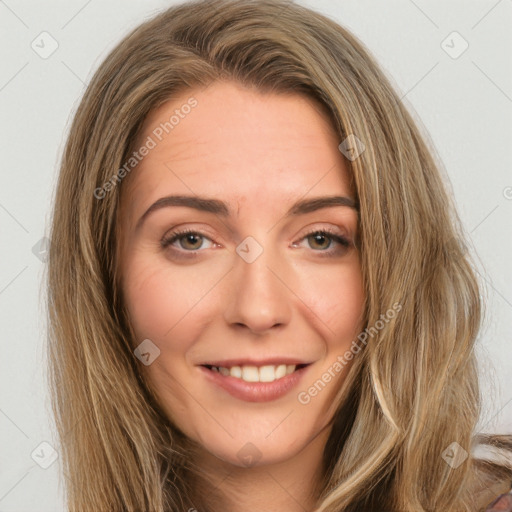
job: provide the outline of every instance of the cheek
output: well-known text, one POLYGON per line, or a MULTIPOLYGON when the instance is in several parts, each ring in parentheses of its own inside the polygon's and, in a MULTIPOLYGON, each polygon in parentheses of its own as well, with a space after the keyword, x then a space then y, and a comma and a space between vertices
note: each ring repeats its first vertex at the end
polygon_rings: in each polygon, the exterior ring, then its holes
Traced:
POLYGON ((308 275, 306 271, 302 271, 300 295, 324 327, 320 330, 325 333, 325 338, 330 343, 347 344, 358 334, 362 327, 362 316, 365 297, 360 266, 358 261, 354 256, 354 259, 339 267, 322 270, 315 269, 308 275))
MULTIPOLYGON (((211 322, 223 312, 217 289, 225 285, 224 277, 228 274, 229 264, 210 265, 198 263, 194 265, 179 265, 172 263, 163 256, 154 254, 154 248, 142 247, 125 252, 131 256, 123 261, 123 293, 128 310, 131 323, 137 338, 133 342, 135 348, 145 339, 149 339, 161 349, 161 357, 157 360, 161 365, 166 361, 175 361, 186 362, 187 354, 211 322)), ((148 369, 152 370, 153 364, 148 369)))
MULTIPOLYGON (((139 341, 148 338, 156 342, 171 339, 187 347, 187 339, 194 340, 194 332, 199 333, 202 325, 207 320, 208 310, 216 307, 210 301, 215 294, 213 290, 215 283, 219 284, 226 269, 205 272, 201 265, 194 267, 171 268, 168 263, 154 260, 143 253, 135 254, 125 263, 124 272, 123 290, 134 329, 139 341)), ((289 281, 299 286, 292 292, 310 311, 336 339, 346 339, 359 331, 364 295, 359 260, 355 257, 340 267, 334 268, 328 266, 300 265, 289 281)), ((214 302, 218 305, 219 296, 214 302)))
POLYGON ((132 323, 139 342, 143 339, 148 338, 160 345, 167 339, 173 339, 184 347, 173 345, 176 350, 187 347, 187 339, 193 339, 194 328, 198 329, 198 322, 194 322, 194 308, 208 291, 207 283, 191 279, 190 273, 170 269, 160 263, 156 263, 149 258, 140 257, 132 260, 126 267, 126 278, 124 282, 124 294, 132 323), (182 336, 177 334, 183 331, 188 334, 182 336))
POLYGON ((356 335, 362 327, 362 315, 365 298, 364 291, 360 269, 358 268, 349 275, 339 285, 337 296, 331 297, 331 303, 335 309, 335 317, 333 321, 335 326, 335 331, 341 329, 352 336, 356 335))

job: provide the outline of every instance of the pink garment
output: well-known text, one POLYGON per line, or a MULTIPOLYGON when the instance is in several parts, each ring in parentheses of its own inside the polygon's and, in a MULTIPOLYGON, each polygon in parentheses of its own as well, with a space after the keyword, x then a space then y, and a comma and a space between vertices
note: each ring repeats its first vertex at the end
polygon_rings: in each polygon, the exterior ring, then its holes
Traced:
POLYGON ((502 494, 495 499, 488 507, 485 512, 512 512, 512 491, 506 494, 502 494))

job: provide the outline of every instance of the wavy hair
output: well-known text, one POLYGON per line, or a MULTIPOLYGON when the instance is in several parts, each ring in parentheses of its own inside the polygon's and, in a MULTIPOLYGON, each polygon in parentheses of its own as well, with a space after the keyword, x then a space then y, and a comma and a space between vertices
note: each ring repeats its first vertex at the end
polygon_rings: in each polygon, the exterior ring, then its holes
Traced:
POLYGON ((97 192, 128 159, 147 113, 184 91, 230 79, 260 92, 304 94, 315 100, 328 114, 341 142, 352 133, 364 143, 365 151, 349 164, 359 203, 360 255, 365 292, 364 321, 370 327, 395 303, 401 304, 401 313, 365 345, 356 358, 339 393, 331 433, 324 452, 324 474, 317 498, 317 512, 385 511, 435 511, 476 512, 511 484, 512 465, 475 458, 474 447, 483 442, 512 452, 512 435, 485 435, 475 432, 482 407, 475 349, 482 313, 477 279, 463 242, 464 234, 432 147, 367 49, 350 32, 327 17, 286 0, 201 0, 174 6, 141 23, 114 48, 95 72, 75 113, 63 154, 53 207, 47 277, 49 381, 64 470, 66 497, 70 511, 180 512, 191 508, 218 511, 214 490, 194 462, 195 444, 172 425, 155 400, 133 354, 135 341, 117 277, 118 210, 122 181, 100 199, 97 192), (456 468, 444 461, 447 448, 469 456, 456 468))

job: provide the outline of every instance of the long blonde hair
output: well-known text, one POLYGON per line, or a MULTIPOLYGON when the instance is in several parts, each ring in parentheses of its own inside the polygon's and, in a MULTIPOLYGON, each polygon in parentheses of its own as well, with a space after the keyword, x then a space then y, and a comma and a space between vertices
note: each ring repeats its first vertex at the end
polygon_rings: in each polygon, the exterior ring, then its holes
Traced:
POLYGON ((481 461, 472 456, 475 444, 484 441, 512 451, 512 435, 486 436, 474 434, 482 406, 474 347, 481 320, 481 304, 475 273, 463 245, 463 231, 441 177, 440 167, 411 116, 370 54, 352 34, 325 16, 285 0, 203 0, 169 8, 135 29, 110 53, 94 75, 75 114, 62 159, 52 218, 48 273, 49 364, 53 409, 60 440, 69 511, 151 511, 216 510, 215 501, 198 489, 202 471, 194 465, 194 445, 171 424, 150 393, 133 354, 135 343, 117 278, 117 215, 122 181, 105 193, 97 193, 126 161, 147 113, 183 91, 222 79, 233 80, 263 92, 306 94, 327 111, 341 142, 352 133, 365 144, 365 152, 349 163, 360 207, 360 249, 366 300, 364 315, 366 326, 374 325, 397 302, 402 310, 359 353, 338 396, 339 405, 324 454, 325 472, 322 488, 318 490, 318 511, 478 511, 483 491, 495 481, 512 480, 512 467, 481 461), (457 468, 447 463, 446 453, 469 455, 457 468))

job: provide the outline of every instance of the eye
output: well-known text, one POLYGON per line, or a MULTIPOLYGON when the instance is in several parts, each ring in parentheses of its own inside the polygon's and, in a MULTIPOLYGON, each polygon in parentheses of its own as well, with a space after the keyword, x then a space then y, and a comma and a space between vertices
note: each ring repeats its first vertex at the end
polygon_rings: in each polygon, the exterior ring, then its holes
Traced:
POLYGON ((161 246, 165 248, 174 244, 179 241, 179 248, 177 249, 182 249, 186 252, 191 252, 199 250, 203 246, 201 239, 211 240, 204 235, 198 232, 191 230, 183 230, 179 231, 175 231, 164 237, 161 242, 161 246))
MULTIPOLYGON (((314 249, 315 244, 319 250, 314 250, 317 252, 326 253, 325 256, 335 256, 344 254, 351 245, 348 239, 330 230, 331 229, 323 229, 315 230, 308 233, 303 237, 301 241, 306 240, 312 240, 313 244, 308 245, 314 249), (335 247, 333 248, 333 243, 335 247)), ((298 246, 295 243, 294 246, 298 246)))
MULTIPOLYGON (((211 245, 205 248, 203 241, 208 240, 213 244, 212 240, 202 233, 188 229, 171 232, 161 240, 161 245, 164 249, 172 245, 177 257, 193 257, 197 255, 200 249, 211 248, 211 245)), ((351 245, 348 239, 326 228, 311 231, 304 236, 300 241, 308 240, 313 241, 309 245, 315 252, 322 253, 321 256, 336 256, 344 254, 351 245)), ((297 243, 292 246, 298 247, 297 243)))

